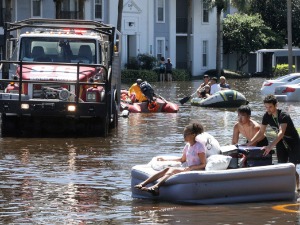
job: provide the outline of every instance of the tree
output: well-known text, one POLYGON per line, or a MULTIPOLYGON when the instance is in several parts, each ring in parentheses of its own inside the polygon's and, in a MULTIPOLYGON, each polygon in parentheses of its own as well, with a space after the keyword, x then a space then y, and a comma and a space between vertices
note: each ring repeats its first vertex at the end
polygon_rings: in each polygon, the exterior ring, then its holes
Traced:
POLYGON ((122 19, 123 5, 123 0, 119 0, 118 5, 118 13, 117 26, 117 30, 121 32, 122 23, 122 19))
POLYGON ((216 7, 217 13, 216 17, 217 23, 217 37, 216 44, 217 42, 216 51, 216 66, 217 76, 219 77, 221 73, 221 50, 222 46, 221 45, 222 37, 221 20, 222 10, 225 10, 230 2, 230 0, 205 0, 209 7, 209 8, 213 9, 212 8, 216 7))
POLYGON ((264 48, 274 48, 283 45, 284 41, 279 35, 272 31, 270 27, 266 26, 264 22, 258 14, 253 15, 241 14, 233 14, 226 17, 223 22, 223 31, 224 37, 223 41, 224 45, 224 53, 229 53, 236 52, 238 56, 236 67, 237 70, 242 70, 242 68, 248 61, 248 54, 259 49, 264 48))
POLYGON ((188 0, 187 3, 187 53, 187 70, 191 75, 191 42, 192 24, 192 0, 188 0))
MULTIPOLYGON (((258 13, 267 26, 268 26, 275 32, 280 35, 284 38, 287 44, 287 0, 248 0, 248 7, 242 9, 238 9, 248 14, 254 14, 258 13)), ((298 22, 300 15, 300 0, 292 0, 292 28, 293 32, 292 37, 294 47, 295 46, 300 46, 300 27, 298 22)))

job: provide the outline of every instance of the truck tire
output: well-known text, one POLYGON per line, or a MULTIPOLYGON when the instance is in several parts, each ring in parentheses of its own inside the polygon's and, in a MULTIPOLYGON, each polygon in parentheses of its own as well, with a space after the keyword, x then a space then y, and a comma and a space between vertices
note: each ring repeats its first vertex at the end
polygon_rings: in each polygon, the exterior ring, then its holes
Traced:
POLYGON ((1 133, 2 137, 9 137, 18 136, 19 134, 20 128, 18 126, 18 117, 16 116, 7 116, 4 114, 2 114, 1 117, 1 133))
POLYGON ((100 126, 101 126, 100 131, 101 136, 106 137, 108 136, 109 124, 110 122, 109 117, 107 114, 105 118, 103 118, 103 119, 100 126))
POLYGON ((116 102, 114 101, 113 105, 113 109, 112 116, 110 123, 110 128, 112 129, 117 127, 118 125, 118 111, 116 102))

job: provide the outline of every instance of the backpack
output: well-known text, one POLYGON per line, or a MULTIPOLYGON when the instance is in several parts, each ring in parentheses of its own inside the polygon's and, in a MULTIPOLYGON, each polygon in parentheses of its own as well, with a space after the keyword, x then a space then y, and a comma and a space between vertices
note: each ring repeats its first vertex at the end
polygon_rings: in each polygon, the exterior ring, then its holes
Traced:
POLYGON ((166 68, 165 69, 165 64, 160 64, 160 71, 164 72, 166 68))

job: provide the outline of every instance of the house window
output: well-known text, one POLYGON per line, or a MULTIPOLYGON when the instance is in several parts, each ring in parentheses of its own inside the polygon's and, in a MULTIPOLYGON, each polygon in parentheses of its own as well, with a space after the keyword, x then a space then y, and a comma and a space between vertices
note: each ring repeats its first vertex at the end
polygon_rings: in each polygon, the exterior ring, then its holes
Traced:
POLYGON ((157 5, 157 16, 156 21, 159 23, 164 23, 165 21, 165 0, 158 0, 156 1, 157 5))
POLYGON ((204 0, 202 5, 203 13, 202 22, 207 23, 209 22, 209 10, 208 3, 205 1, 204 0))
POLYGON ((163 38, 157 38, 156 43, 156 56, 159 61, 161 57, 165 57, 165 39, 163 38))
POLYGON ((43 16, 41 14, 41 0, 32 0, 32 5, 31 3, 32 7, 32 17, 39 17, 43 16))
POLYGON ((94 18, 100 20, 104 19, 103 18, 103 0, 95 0, 94 14, 94 18))
POLYGON ((206 40, 203 41, 202 54, 202 67, 207 67, 208 61, 208 53, 207 55, 208 51, 208 41, 206 40))

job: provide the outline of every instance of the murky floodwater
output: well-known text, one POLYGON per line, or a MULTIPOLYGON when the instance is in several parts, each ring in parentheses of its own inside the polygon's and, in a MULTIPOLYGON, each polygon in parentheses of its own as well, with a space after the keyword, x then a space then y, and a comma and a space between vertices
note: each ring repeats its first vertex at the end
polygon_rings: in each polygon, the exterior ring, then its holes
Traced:
MULTIPOLYGON (((135 199, 131 199, 130 180, 130 170, 133 165, 146 163, 158 154, 181 153, 184 145, 182 131, 185 125, 194 120, 199 121, 204 125, 206 130, 217 138, 222 145, 230 144, 233 125, 237 119, 235 109, 220 109, 192 107, 187 103, 181 106, 178 114, 130 114, 129 118, 119 118, 119 128, 111 132, 109 138, 47 139, 4 138, 0 139, 0 224, 180 224, 215 224, 224 225, 265 224, 299 224, 299 205, 288 206, 291 212, 274 211, 272 207, 279 204, 293 204, 297 202, 274 202, 245 204, 204 206, 194 205, 181 205, 169 203, 135 199)), ((242 92, 248 99, 253 111, 253 118, 260 121, 264 111, 261 97, 259 91, 263 78, 253 78, 249 80, 229 80, 232 87, 242 92)), ((200 81, 193 82, 153 83, 156 92, 168 99, 176 102, 185 96, 194 92, 200 81)), ((279 106, 288 110, 294 120, 296 127, 300 127, 300 103, 283 103, 279 106)))

